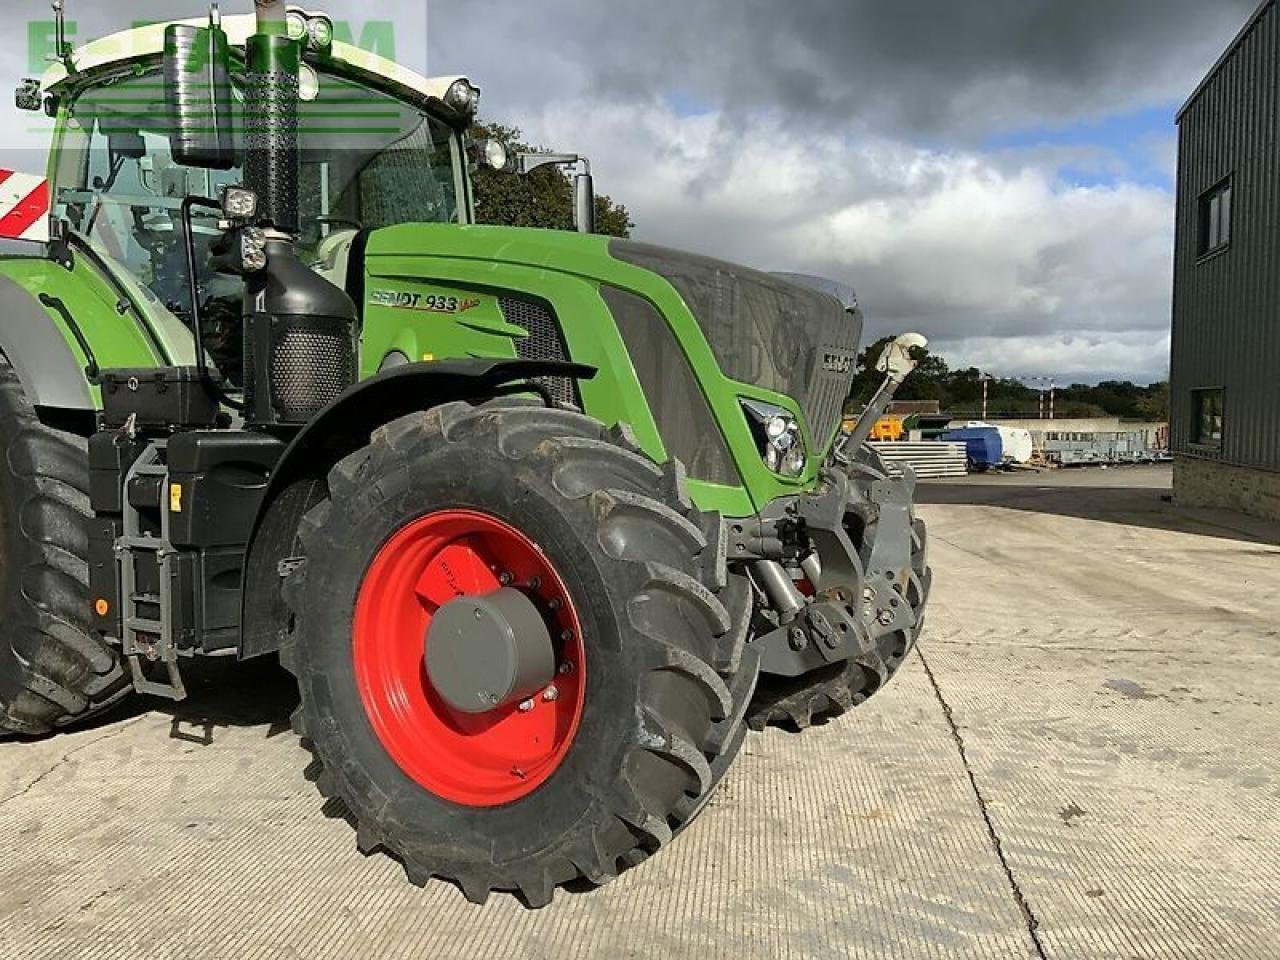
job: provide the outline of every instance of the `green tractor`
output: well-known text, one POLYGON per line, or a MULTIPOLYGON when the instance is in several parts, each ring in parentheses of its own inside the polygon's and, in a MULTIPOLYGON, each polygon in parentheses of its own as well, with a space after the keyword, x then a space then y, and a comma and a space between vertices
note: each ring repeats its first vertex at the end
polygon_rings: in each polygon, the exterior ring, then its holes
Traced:
MULTIPOLYGON (((752 726, 806 726, 856 705, 881 688, 916 644, 930 585, 923 524, 913 516, 913 476, 890 475, 865 435, 912 366, 917 337, 901 337, 880 361, 885 383, 851 435, 839 432, 863 325, 853 293, 835 283, 772 275, 673 250, 586 234, 474 226, 469 156, 503 170, 535 164, 465 140, 479 93, 465 78, 431 79, 337 41, 328 17, 258 0, 256 14, 144 27, 71 51, 44 78, 19 87, 19 104, 57 118, 48 176, 50 233, 43 255, 0 260, 0 572, 6 632, 0 648, 0 733, 40 736, 104 710, 135 692, 181 699, 191 657, 276 655, 299 682, 294 726, 315 755, 319 789, 350 810, 361 851, 391 853, 414 883, 445 877, 476 902, 501 889, 541 906, 567 881, 605 882, 663 847, 707 802, 752 726)), ((579 176, 581 220, 589 228, 590 180, 579 176)))

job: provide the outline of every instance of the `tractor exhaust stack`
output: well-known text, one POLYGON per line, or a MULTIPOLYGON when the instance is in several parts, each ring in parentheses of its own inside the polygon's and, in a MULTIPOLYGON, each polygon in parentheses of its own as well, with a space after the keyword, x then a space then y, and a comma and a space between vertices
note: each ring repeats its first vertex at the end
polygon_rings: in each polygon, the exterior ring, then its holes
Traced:
POLYGON ((256 224, 265 234, 266 267, 245 276, 244 321, 245 419, 256 428, 298 428, 357 380, 356 309, 349 295, 301 264, 293 245, 299 230, 299 76, 302 58, 301 44, 289 38, 283 0, 256 0, 258 32, 249 38, 246 46, 245 103, 245 184, 259 198, 256 224))
POLYGON ((285 22, 285 4, 279 0, 257 0, 258 33, 249 38, 247 48, 248 70, 245 77, 245 184, 259 196, 261 218, 265 226, 292 237, 298 232, 299 149, 298 136, 299 73, 301 58, 299 45, 288 37, 285 22))

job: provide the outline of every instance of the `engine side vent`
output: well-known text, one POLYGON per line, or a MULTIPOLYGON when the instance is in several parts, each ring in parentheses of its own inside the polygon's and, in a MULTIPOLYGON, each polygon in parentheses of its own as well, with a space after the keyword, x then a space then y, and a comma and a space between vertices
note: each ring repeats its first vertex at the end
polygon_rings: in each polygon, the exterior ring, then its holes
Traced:
MULTIPOLYGON (((508 296, 500 298, 500 308, 506 321, 525 330, 528 336, 515 342, 517 357, 526 360, 569 361, 569 356, 558 321, 549 306, 537 301, 508 296)), ((581 402, 576 381, 565 377, 540 377, 535 380, 544 386, 558 403, 581 407, 581 402)))

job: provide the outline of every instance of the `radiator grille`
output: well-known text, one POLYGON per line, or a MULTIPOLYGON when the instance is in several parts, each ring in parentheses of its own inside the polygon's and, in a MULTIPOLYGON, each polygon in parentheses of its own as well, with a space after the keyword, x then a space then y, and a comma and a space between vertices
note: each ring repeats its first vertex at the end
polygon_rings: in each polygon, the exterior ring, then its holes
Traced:
POLYGON ((815 369, 810 378, 808 391, 800 397, 802 408, 815 443, 823 450, 841 421, 845 402, 850 392, 857 353, 857 338, 847 337, 836 343, 830 343, 820 346, 812 361, 815 369), (828 369, 828 363, 835 363, 834 369, 828 369))
MULTIPOLYGON (((502 297, 500 301, 500 308, 506 321, 525 330, 528 336, 515 342, 518 358, 526 360, 568 361, 569 357, 557 319, 549 307, 539 302, 513 297, 502 297)), ((541 377, 533 379, 548 390, 556 402, 581 407, 576 381, 566 377, 541 377)))

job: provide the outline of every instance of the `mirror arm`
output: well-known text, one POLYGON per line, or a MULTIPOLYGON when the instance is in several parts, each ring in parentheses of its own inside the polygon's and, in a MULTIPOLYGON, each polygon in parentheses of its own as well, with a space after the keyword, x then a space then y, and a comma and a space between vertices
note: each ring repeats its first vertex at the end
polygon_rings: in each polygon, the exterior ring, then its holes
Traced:
POLYGON ((584 158, 576 154, 556 154, 524 153, 517 156, 517 173, 521 175, 527 175, 544 166, 553 165, 565 166, 583 162, 584 158))

